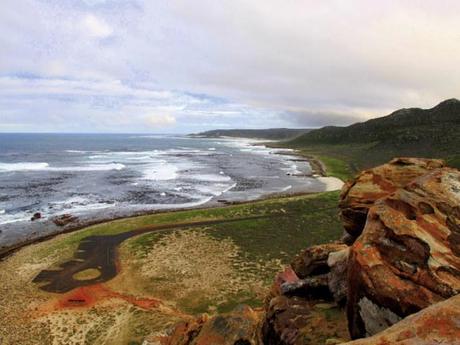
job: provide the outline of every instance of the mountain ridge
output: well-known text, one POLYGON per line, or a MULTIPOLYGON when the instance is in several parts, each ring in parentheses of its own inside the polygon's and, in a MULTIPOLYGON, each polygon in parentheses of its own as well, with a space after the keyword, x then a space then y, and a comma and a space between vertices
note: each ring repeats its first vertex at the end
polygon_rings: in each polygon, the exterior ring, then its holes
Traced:
POLYGON ((318 129, 313 130, 300 136, 292 141, 294 143, 318 142, 325 143, 337 143, 346 141, 351 142, 366 142, 384 137, 388 134, 383 130, 401 130, 406 127, 410 127, 446 124, 455 124, 460 125, 460 101, 454 98, 443 101, 434 107, 429 109, 413 108, 405 108, 397 110, 388 115, 363 122, 356 123, 346 127, 328 126, 318 129), (441 116, 442 122, 438 121, 441 116))
POLYGON ((246 138, 260 139, 279 140, 289 140, 293 139, 298 136, 306 133, 312 130, 307 128, 302 129, 292 128, 269 128, 267 129, 219 129, 207 131, 202 132, 194 134, 190 134, 189 136, 194 137, 200 137, 215 138, 227 136, 227 137, 246 138))

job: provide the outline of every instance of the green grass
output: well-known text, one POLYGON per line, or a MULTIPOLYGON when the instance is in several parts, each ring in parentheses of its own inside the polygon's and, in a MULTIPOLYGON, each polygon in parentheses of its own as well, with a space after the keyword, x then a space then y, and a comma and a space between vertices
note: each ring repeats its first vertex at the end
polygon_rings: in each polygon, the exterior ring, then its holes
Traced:
MULTIPOLYGON (((122 219, 92 226, 82 230, 60 236, 53 240, 40 251, 39 255, 44 257, 48 254, 61 253, 59 262, 67 260, 72 256, 79 242, 87 236, 115 234, 148 225, 175 224, 195 221, 241 219, 231 222, 214 223, 206 226, 190 226, 151 232, 131 238, 123 246, 137 260, 146 258, 158 241, 176 231, 184 230, 199 231, 218 242, 230 240, 239 250, 232 267, 243 282, 251 282, 248 287, 224 296, 219 303, 205 296, 187 296, 180 300, 174 300, 184 312, 195 314, 206 312, 211 307, 215 307, 217 312, 226 312, 243 303, 254 307, 261 306, 263 302, 258 284, 265 289, 272 284, 274 275, 296 255, 303 249, 311 245, 333 241, 341 237, 342 227, 338 217, 337 207, 339 192, 328 192, 315 194, 278 198, 224 207, 172 212, 122 219), (255 219, 243 219, 255 215, 267 216, 255 219)), ((164 277, 167 281, 151 281, 148 286, 160 287, 175 281, 176 277, 164 277)), ((168 298, 166 290, 161 298, 168 298)))
POLYGON ((456 155, 458 156, 452 156, 447 159, 446 162, 448 165, 455 168, 460 169, 460 155, 456 155))
MULTIPOLYGON (((230 240, 239 248, 239 252, 235 268, 239 272, 239 276, 248 281, 256 279, 266 287, 271 285, 274 277, 281 267, 292 261, 293 257, 306 247, 316 244, 329 242, 339 239, 342 233, 342 227, 338 217, 337 207, 339 192, 328 192, 317 194, 275 199, 212 210, 205 210, 215 217, 215 211, 223 218, 231 218, 236 215, 276 214, 276 216, 258 219, 244 220, 228 223, 221 223, 203 227, 188 227, 187 230, 200 231, 219 241, 230 240)), ((157 241, 178 229, 145 234, 134 238, 129 241, 130 251, 140 258, 145 257, 157 241)), ((245 304, 255 307, 261 306, 263 302, 256 292, 251 290, 246 290, 225 297, 226 302, 217 305, 217 312, 226 312, 231 310, 239 304, 245 304)), ((216 301, 205 298, 185 298, 176 302, 181 309, 189 313, 196 314, 206 312, 210 306, 215 305, 216 301)))
MULTIPOLYGON (((230 238, 240 247, 245 254, 252 259, 262 259, 267 260, 281 258, 288 261, 302 249, 310 245, 333 241, 340 237, 342 229, 338 216, 337 206, 339 192, 327 192, 313 195, 307 195, 292 197, 270 199, 263 201, 221 208, 201 210, 196 210, 192 212, 195 216, 199 214, 201 219, 231 219, 237 217, 243 217, 251 215, 276 215, 273 217, 245 220, 229 223, 214 224, 201 230, 218 239, 230 238)), ((147 249, 162 236, 175 230, 167 230, 139 236, 131 241, 134 250, 141 252, 147 249)), ((184 221, 182 214, 179 218, 184 221)))
POLYGON ((344 160, 328 156, 322 155, 316 155, 316 158, 320 160, 324 164, 326 168, 326 175, 336 177, 344 181, 345 181, 353 177, 354 174, 349 164, 344 160))

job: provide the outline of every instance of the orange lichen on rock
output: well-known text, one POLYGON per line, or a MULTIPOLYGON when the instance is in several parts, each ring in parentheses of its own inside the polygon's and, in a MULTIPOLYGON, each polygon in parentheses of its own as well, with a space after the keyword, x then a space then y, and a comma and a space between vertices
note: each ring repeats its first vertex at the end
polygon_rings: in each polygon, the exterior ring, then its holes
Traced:
POLYGON ((388 163, 362 172, 355 177, 352 181, 348 181, 342 189, 339 206, 341 210, 341 217, 346 231, 355 239, 361 234, 365 224, 368 211, 375 201, 394 192, 399 188, 403 187, 416 178, 425 174, 434 169, 440 168, 444 166, 443 161, 433 159, 411 158, 395 158, 388 163))
POLYGON ((356 340, 342 345, 385 345, 389 344, 398 345, 426 345, 439 344, 460 345, 460 295, 457 295, 427 308, 406 318, 393 326, 374 336, 364 339, 356 340))
POLYGON ((460 202, 460 178, 460 172, 454 169, 443 168, 432 171, 386 197, 379 200, 370 208, 365 227, 362 234, 356 241, 351 250, 349 265, 349 277, 348 312, 350 334, 355 338, 373 334, 391 325, 400 319, 460 292, 460 259, 458 251, 460 229, 453 225, 460 221, 459 215, 455 211, 460 202))
POLYGON ((230 313, 216 316, 210 318, 206 316, 201 316, 192 321, 182 322, 176 325, 167 336, 155 336, 151 339, 147 339, 146 343, 150 344, 173 345, 232 345, 236 344, 253 345, 261 344, 259 330, 260 313, 246 306, 240 306, 230 313))

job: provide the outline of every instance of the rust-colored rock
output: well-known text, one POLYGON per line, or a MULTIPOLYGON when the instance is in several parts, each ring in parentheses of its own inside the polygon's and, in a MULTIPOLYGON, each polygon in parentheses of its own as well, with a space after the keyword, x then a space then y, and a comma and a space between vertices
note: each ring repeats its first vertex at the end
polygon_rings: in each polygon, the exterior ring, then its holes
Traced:
POLYGON ((68 224, 76 222, 78 219, 79 218, 70 214, 64 214, 52 218, 53 223, 58 226, 65 226, 68 224))
POLYGON ((219 315, 209 318, 202 316, 192 321, 179 323, 175 326, 170 335, 159 337, 153 340, 149 340, 149 344, 168 345, 257 345, 261 344, 260 339, 259 314, 247 306, 240 306, 230 313, 219 315))
POLYGON ((342 345, 431 345, 435 344, 456 345, 460 345, 460 294, 445 301, 436 304, 408 317, 382 332, 374 336, 346 343, 342 345))
POLYGON ((342 305, 345 304, 348 292, 348 262, 350 247, 347 247, 339 251, 330 253, 328 259, 327 263, 329 267, 330 271, 328 274, 328 286, 329 290, 333 297, 336 302, 342 305))
POLYGON ((342 189, 339 206, 341 211, 341 217, 346 231, 351 235, 350 244, 361 234, 365 224, 368 211, 377 199, 384 197, 394 192, 399 188, 403 187, 416 178, 425 174, 434 169, 440 168, 444 166, 443 161, 433 159, 411 158, 395 158, 388 163, 359 173, 353 180, 347 182, 342 189))
POLYGON ((376 334, 409 315, 460 292, 460 170, 447 168, 433 170, 390 195, 377 201, 370 209, 365 228, 352 247, 349 260, 349 285, 347 309, 350 333, 353 339, 376 334))
POLYGON ((329 272, 329 267, 327 262, 330 253, 339 251, 347 248, 347 245, 340 243, 328 243, 324 244, 312 246, 304 250, 298 255, 296 256, 291 264, 292 268, 297 275, 301 279, 316 275, 325 274, 329 272))
POLYGON ((307 300, 300 297, 277 296, 271 300, 268 308, 266 312, 265 321, 263 327, 263 336, 264 344, 268 345, 287 344, 301 344, 303 336, 302 337, 301 329, 307 326, 311 317, 311 307, 307 300))
POLYGON ((336 306, 332 305, 326 309, 320 308, 325 303, 296 296, 277 296, 271 300, 267 310, 265 320, 262 328, 263 340, 265 345, 316 345, 324 343, 325 339, 339 337, 343 339, 349 339, 346 327, 346 319, 345 314, 341 309, 336 306))

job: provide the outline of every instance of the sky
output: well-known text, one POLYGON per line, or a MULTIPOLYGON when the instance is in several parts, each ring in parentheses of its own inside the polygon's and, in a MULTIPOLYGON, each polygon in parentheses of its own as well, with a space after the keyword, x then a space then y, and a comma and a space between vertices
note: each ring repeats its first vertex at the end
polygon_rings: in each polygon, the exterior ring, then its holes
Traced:
POLYGON ((109 132, 186 133, 218 128, 319 127, 327 125, 345 125, 385 115, 403 107, 431 108, 446 98, 460 97, 460 0, 321 0, 0 0, 0 132, 109 132))

